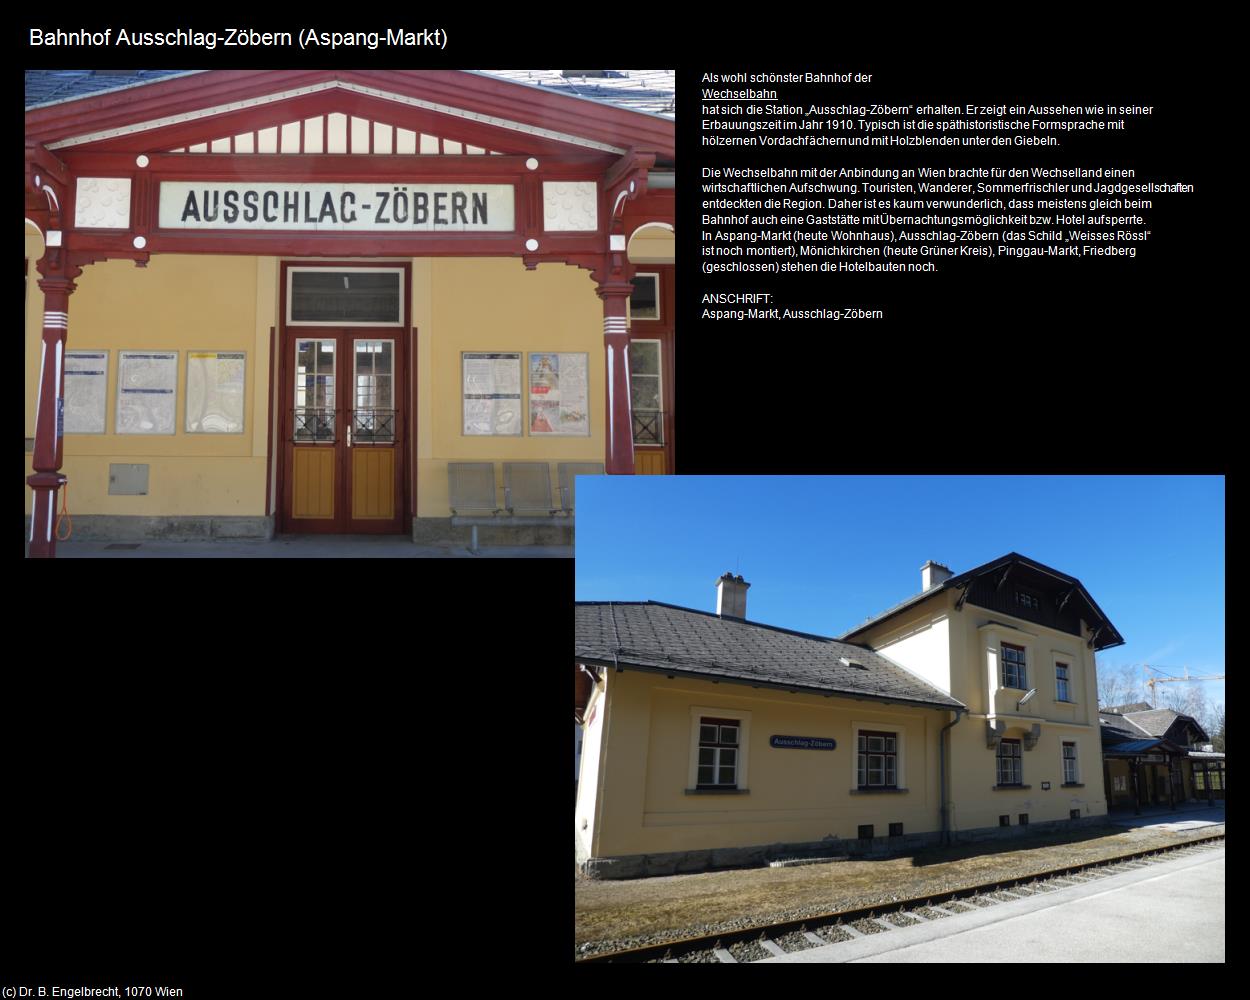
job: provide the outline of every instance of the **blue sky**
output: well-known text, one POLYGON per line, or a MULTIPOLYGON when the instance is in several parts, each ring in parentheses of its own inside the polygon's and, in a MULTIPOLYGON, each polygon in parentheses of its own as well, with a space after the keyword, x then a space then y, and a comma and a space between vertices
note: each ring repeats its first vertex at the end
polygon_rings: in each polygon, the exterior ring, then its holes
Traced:
MULTIPOLYGON (((714 612, 716 579, 726 571, 742 574, 750 584, 747 616, 752 620, 833 637, 921 590, 920 566, 930 558, 960 573, 1013 550, 1079 579, 1128 642, 1100 655, 1100 665, 1151 664, 1203 674, 1224 673, 1224 481, 1222 477, 588 477, 577 484, 576 595, 578 600, 655 600, 714 612)), ((1203 685, 1208 699, 1224 702, 1223 681, 1203 685)))

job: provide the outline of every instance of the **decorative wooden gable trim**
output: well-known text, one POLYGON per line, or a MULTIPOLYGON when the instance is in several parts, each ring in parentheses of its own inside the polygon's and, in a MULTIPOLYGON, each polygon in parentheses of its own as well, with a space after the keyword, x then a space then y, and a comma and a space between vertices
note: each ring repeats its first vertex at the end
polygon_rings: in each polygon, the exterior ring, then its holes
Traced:
POLYGON ((314 155, 320 154, 429 155, 500 155, 500 151, 342 112, 333 112, 169 149, 171 153, 290 154, 314 155))
MULTIPOLYGON (((520 153, 555 150, 561 148, 621 155, 625 148, 564 131, 341 80, 334 80, 77 134, 47 144, 47 149, 65 151, 87 148, 98 151, 144 148, 147 152, 178 150, 228 152, 227 143, 238 147, 249 133, 254 134, 252 149, 258 152, 295 151, 297 128, 309 136, 298 140, 302 151, 319 118, 324 143, 338 142, 340 124, 346 152, 364 152, 385 139, 384 130, 400 128, 438 141, 443 154, 453 152, 455 144, 497 152, 520 153), (275 149, 260 149, 262 131, 275 149)), ((424 152, 432 151, 428 140, 424 152)))

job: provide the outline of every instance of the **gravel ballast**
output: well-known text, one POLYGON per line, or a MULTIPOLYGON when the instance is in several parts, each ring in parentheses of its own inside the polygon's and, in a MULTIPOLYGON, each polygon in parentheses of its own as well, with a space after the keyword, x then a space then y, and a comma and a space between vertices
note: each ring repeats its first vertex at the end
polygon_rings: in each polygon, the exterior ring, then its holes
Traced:
MULTIPOLYGON (((748 929, 786 920, 805 920, 834 912, 884 905, 930 894, 935 897, 959 888, 1021 877, 1130 852, 1172 845, 1224 832, 1221 826, 1181 835, 1155 830, 1088 831, 1082 836, 1023 841, 1016 850, 978 851, 977 845, 923 852, 920 856, 774 869, 758 868, 622 881, 577 880, 575 958, 721 932, 748 929)), ((1021 896, 1057 890, 1052 881, 1038 881, 1011 888, 1011 892, 1021 896)), ((1122 864, 1097 870, 1108 875, 1144 866, 1122 864)), ((967 902, 939 904, 951 913, 968 911, 967 902)), ((830 926, 814 930, 821 937, 829 941, 830 926)), ((996 900, 984 900, 976 908, 995 905, 996 900)), ((872 923, 864 934, 884 929, 872 923)))

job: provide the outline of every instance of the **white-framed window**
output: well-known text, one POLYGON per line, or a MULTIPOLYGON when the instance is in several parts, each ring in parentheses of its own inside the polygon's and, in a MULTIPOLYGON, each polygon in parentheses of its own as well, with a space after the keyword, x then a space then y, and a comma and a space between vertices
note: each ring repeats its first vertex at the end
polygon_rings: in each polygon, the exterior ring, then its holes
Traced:
POLYGON ((661 340, 630 340, 629 351, 630 385, 634 441, 635 445, 660 445, 664 444, 662 359, 661 340))
POLYGON ((1056 700, 1060 702, 1072 702, 1071 689, 1070 666, 1067 662, 1056 661, 1055 667, 1056 673, 1056 700))
POLYGON ((1022 785, 1022 749, 1020 740, 1001 739, 999 743, 997 758, 997 784, 1002 785, 1022 785))
POLYGON ((737 788, 737 772, 740 749, 741 725, 737 718, 701 716, 698 758, 697 789, 737 788))
POLYGON ((1026 661, 1026 655, 1024 647, 1002 642, 1001 647, 1002 669, 1002 683, 1003 687, 1023 690, 1027 690, 1026 661))
POLYGON ((897 788, 897 733, 893 731, 875 731, 863 730, 857 734, 857 779, 859 788, 897 788))
POLYGON ((660 303, 660 273, 636 273, 632 281, 634 289, 628 301, 627 313, 631 322, 635 320, 661 320, 660 303))
POLYGON ((851 789, 893 788, 901 790, 906 789, 905 767, 906 733, 903 727, 879 721, 851 721, 852 743, 855 753, 850 755, 851 777, 851 789))
POLYGON ((333 267, 287 267, 286 310, 286 326, 387 326, 402 327, 405 321, 404 298, 404 269, 392 267, 333 268, 333 267))
POLYGON ((687 789, 712 791, 721 790, 747 790, 747 768, 749 756, 751 713, 722 706, 691 706, 690 711, 691 724, 687 789))
POLYGON ((1075 742, 1064 741, 1062 745, 1063 769, 1063 779, 1065 784, 1076 784, 1079 780, 1077 762, 1077 746, 1075 742))

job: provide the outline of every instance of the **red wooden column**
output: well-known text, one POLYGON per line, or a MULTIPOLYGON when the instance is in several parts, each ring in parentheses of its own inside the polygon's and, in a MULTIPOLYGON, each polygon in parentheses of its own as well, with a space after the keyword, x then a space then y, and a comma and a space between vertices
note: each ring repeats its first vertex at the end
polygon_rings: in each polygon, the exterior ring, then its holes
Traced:
POLYGON ((55 527, 57 492, 67 479, 59 472, 63 460, 62 431, 64 354, 66 341, 69 297, 76 287, 72 280, 64 274, 55 274, 38 280, 45 297, 41 361, 33 461, 34 473, 26 480, 34 492, 29 555, 33 558, 53 558, 56 546, 55 527))
POLYGON ((633 290, 631 281, 609 280, 599 284, 597 290, 604 303, 604 328, 606 363, 607 409, 607 423, 605 469, 606 474, 635 474, 632 426, 632 402, 629 376, 627 303, 633 290))

